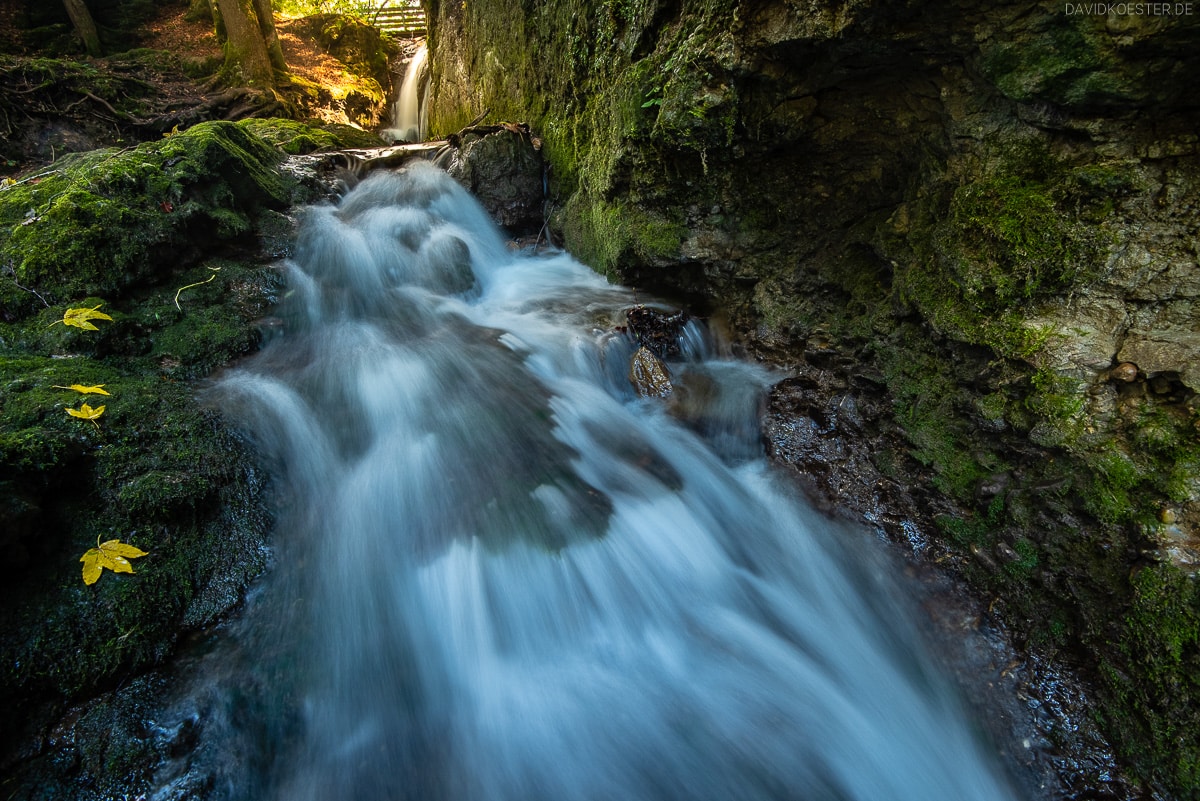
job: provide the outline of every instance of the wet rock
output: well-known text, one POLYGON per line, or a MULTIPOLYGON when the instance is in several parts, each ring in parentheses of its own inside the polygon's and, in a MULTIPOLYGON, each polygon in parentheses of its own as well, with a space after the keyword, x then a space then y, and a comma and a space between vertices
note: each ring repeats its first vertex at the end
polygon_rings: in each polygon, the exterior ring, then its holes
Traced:
POLYGON ((672 394, 672 384, 665 364, 646 347, 639 347, 630 360, 629 377, 630 382, 639 396, 664 398, 672 394))
POLYGON ((880 470, 880 464, 887 465, 900 450, 890 426, 886 425, 887 401, 874 390, 846 392, 846 383, 837 372, 804 364, 796 369, 795 375, 774 385, 768 392, 762 419, 762 438, 769 456, 793 469, 799 481, 818 504, 842 514, 852 514, 877 529, 922 551, 929 542, 913 521, 920 519, 919 503, 880 470))
POLYGON ((690 318, 683 310, 670 312, 638 305, 626 312, 627 328, 640 345, 648 349, 661 359, 676 357, 680 355, 680 343, 683 333, 683 327, 690 318))
POLYGON ((969 552, 979 564, 990 572, 994 573, 998 571, 998 566, 992 556, 978 544, 972 544, 969 548, 969 552))
POLYGON ((525 125, 504 124, 470 129, 448 138, 453 150, 447 172, 474 195, 498 224, 514 235, 537 233, 544 225, 544 165, 540 144, 525 125))
POLYGON ((1056 331, 1070 331, 1070 336, 1052 337, 1037 356, 1038 363, 1059 371, 1081 371, 1085 375, 1106 369, 1110 364, 1120 344, 1127 315, 1125 304, 1121 299, 1090 297, 1086 303, 1081 302, 1028 318, 1024 324, 1031 328, 1047 326, 1056 331))
POLYGON ((1021 560, 1021 556, 1009 545, 1003 542, 999 542, 996 546, 995 551, 998 558, 1003 562, 1009 564, 1017 563, 1021 560))
POLYGON ((427 238, 422 244, 416 256, 416 274, 424 278, 431 288, 450 294, 465 292, 475 286, 475 278, 470 261, 470 251, 468 245, 459 237, 444 233, 439 233, 427 238))
POLYGON ((1011 480, 1010 474, 994 474, 982 480, 976 485, 975 496, 979 499, 984 500, 996 497, 1006 490, 1011 480))
POLYGON ((1136 364, 1129 362, 1122 362, 1114 367, 1108 374, 1110 380, 1125 382, 1132 382, 1136 380, 1140 371, 1136 364))
POLYGON ((668 403, 668 412, 703 437, 722 458, 731 464, 762 456, 763 451, 759 418, 764 387, 751 380, 732 381, 719 375, 721 365, 686 363, 676 365, 671 377, 673 390, 668 403))
POLYGON ((1178 372, 1182 382, 1192 390, 1200 390, 1200 332, 1197 328, 1197 310, 1192 300, 1168 303, 1153 311, 1138 312, 1122 346, 1117 355, 1119 359, 1137 363, 1145 373, 1178 372))
POLYGON ((837 413, 839 422, 843 430, 854 433, 860 433, 864 428, 864 420, 858 409, 858 403, 853 394, 843 394, 836 399, 835 409, 837 413))

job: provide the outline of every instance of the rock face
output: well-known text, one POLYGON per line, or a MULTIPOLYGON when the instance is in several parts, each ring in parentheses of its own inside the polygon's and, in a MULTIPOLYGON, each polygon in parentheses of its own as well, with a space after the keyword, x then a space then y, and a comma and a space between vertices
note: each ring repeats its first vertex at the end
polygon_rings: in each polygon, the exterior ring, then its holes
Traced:
POLYGON ((432 127, 451 132, 486 108, 498 118, 526 120, 545 142, 556 231, 573 251, 600 270, 727 316, 746 350, 798 372, 774 393, 769 423, 775 453, 833 501, 873 517, 896 539, 913 542, 887 498, 855 482, 870 471, 920 493, 920 536, 1001 605, 1004 619, 1036 647, 1080 662, 1101 689, 1099 719, 1137 773, 1175 798, 1200 798, 1200 597, 1193 574, 1200 563, 1200 330, 1195 308, 1200 194, 1200 113, 1186 79, 1200 68, 1200 15, 1146 4, 1098 16, 1086 4, 761 0, 757 2, 637 2, 601 6, 564 0, 527 6, 507 0, 479 0, 465 5, 431 3, 432 127), (857 432, 847 408, 868 414, 872 424, 857 432), (836 435, 825 400, 839 397, 836 435))
POLYGON ((545 222, 545 173, 540 141, 531 135, 528 128, 509 123, 505 125, 473 127, 449 137, 451 149, 446 171, 476 197, 496 222, 514 235, 537 234, 545 222))

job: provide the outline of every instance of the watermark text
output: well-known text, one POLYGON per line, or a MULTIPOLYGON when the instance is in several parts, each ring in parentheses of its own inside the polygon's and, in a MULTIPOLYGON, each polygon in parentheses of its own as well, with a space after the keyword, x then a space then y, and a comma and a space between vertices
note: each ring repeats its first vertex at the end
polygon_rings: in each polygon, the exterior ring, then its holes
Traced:
POLYGON ((1176 2, 1172 3, 1162 2, 1123 2, 1121 3, 1065 3, 1065 11, 1066 15, 1086 15, 1105 16, 1109 15, 1128 16, 1191 16, 1194 12, 1195 4, 1190 2, 1176 2))

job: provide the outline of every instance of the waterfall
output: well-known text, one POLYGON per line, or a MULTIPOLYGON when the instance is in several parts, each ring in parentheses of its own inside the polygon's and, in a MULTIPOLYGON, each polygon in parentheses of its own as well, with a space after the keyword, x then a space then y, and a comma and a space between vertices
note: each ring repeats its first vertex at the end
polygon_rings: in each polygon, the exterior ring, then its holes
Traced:
POLYGON ((383 132, 385 137, 398 141, 419 142, 425 139, 427 132, 427 109, 429 90, 428 52, 426 44, 422 44, 414 54, 406 70, 399 94, 393 108, 392 127, 383 132))
MULTIPOLYGON (((627 376, 635 345, 619 327, 636 299, 565 255, 513 252, 473 198, 437 169, 419 162, 398 174, 374 174, 333 206, 309 209, 290 263, 280 329, 258 355, 220 379, 211 399, 242 424, 271 464, 279 497, 274 563, 238 624, 203 661, 200 679, 178 703, 179 719, 200 720, 205 744, 189 769, 205 772, 206 799, 300 801, 705 801, 996 801, 1012 798, 987 749, 925 655, 875 540, 812 511, 775 476, 763 459, 755 425, 759 400, 773 377, 761 367, 730 359, 693 323, 669 368, 674 389, 666 399, 638 397, 627 376)), ((169 782, 153 797, 176 798, 169 782)))

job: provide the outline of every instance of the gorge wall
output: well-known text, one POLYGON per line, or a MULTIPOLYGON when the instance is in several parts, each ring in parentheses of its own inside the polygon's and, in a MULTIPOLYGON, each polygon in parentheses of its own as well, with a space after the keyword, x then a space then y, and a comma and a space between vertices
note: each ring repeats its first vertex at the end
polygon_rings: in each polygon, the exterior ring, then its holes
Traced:
POLYGON ((1140 777, 1175 798, 1200 798, 1200 533, 1200 327, 1194 310, 1200 285, 1196 238, 1200 220, 1200 103, 1189 88, 1199 67, 1200 8, 1178 4, 1135 4, 1101 17, 1076 4, 955 2, 558 0, 534 5, 501 0, 430 1, 433 134, 453 132, 486 110, 491 118, 528 122, 542 140, 548 164, 551 225, 557 239, 595 268, 724 320, 746 351, 793 371, 772 393, 766 424, 768 447, 818 493, 965 574, 1030 648, 1076 663, 1100 688, 1096 718, 1140 777))

